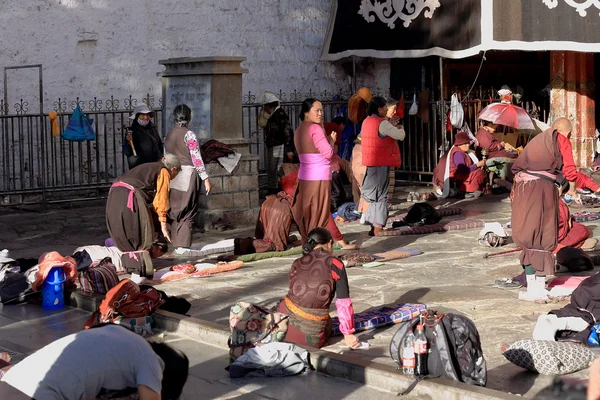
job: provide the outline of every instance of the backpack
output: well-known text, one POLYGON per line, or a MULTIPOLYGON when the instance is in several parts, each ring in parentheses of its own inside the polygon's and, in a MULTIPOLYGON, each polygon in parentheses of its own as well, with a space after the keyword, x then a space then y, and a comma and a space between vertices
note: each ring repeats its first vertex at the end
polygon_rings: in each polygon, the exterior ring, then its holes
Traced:
POLYGON ((410 226, 414 226, 429 225, 438 223, 442 218, 438 215, 437 210, 427 203, 417 203, 410 207, 403 221, 410 226))
POLYGON ((147 288, 143 290, 134 282, 129 279, 124 279, 108 291, 98 310, 94 312, 85 325, 86 329, 99 323, 113 322, 117 316, 121 316, 135 318, 149 315, 161 306, 164 302, 160 293, 154 288, 147 288))
POLYGON ((89 266, 79 271, 79 282, 82 291, 91 292, 99 294, 106 294, 108 291, 119 283, 119 278, 115 268, 110 257, 107 257, 100 261, 93 263, 89 266))
MULTIPOLYGON (((425 332, 428 342, 429 349, 427 364, 429 373, 428 377, 441 377, 478 386, 485 386, 487 382, 487 375, 486 362, 484 358, 478 331, 473 322, 467 317, 457 314, 450 313, 446 314, 440 313, 434 310, 429 310, 423 315, 425 332)), ((390 344, 390 356, 402 368, 402 345, 407 334, 415 329, 419 322, 419 316, 409 321, 402 323, 393 337, 390 344)), ((403 395, 413 389, 413 384, 403 395)))
POLYGON ((0 283, 0 302, 3 304, 12 303, 16 304, 25 301, 25 297, 33 292, 29 283, 26 278, 26 276, 20 273, 12 272, 5 272, 4 278, 0 283))

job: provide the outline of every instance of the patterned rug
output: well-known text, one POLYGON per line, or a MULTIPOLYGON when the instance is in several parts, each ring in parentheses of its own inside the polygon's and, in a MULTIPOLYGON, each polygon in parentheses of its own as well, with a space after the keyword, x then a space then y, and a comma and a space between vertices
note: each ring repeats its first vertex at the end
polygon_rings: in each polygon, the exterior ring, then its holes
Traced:
POLYGON ((590 221, 599 220, 600 218, 600 212, 581 211, 581 212, 572 213, 571 215, 573 219, 577 222, 586 222, 590 221))
POLYGON ((396 236, 416 234, 425 234, 439 232, 454 231, 480 228, 485 226, 485 221, 477 219, 467 219, 465 220, 460 220, 443 223, 413 227, 406 227, 395 229, 382 231, 376 236, 396 236))
POLYGON ((347 267, 361 266, 371 262, 383 262, 400 259, 423 254, 422 251, 414 249, 399 248, 390 251, 371 254, 358 251, 347 253, 339 257, 342 260, 347 262, 347 267))
MULTIPOLYGON (((386 306, 376 310, 371 310, 360 313, 354 315, 354 319, 355 329, 357 332, 369 330, 384 326, 391 325, 411 320, 427 310, 426 305, 422 304, 401 304, 390 306, 386 306)), ((342 335, 339 329, 339 321, 338 317, 332 318, 333 328, 332 336, 342 335)))
MULTIPOLYGON (((444 217, 462 214, 462 210, 461 208, 457 208, 450 207, 448 208, 435 209, 439 217, 444 217)), ((402 221, 405 217, 406 217, 407 213, 403 213, 392 217, 388 217, 387 224, 390 225, 394 222, 402 221)))
MULTIPOLYGON (((245 264, 241 261, 233 261, 231 262, 220 262, 216 264, 199 264, 195 267, 191 264, 185 264, 180 266, 189 266, 196 270, 192 273, 184 273, 173 271, 169 271, 162 275, 159 279, 146 280, 142 283, 154 285, 169 282, 177 281, 190 278, 198 278, 211 276, 220 273, 232 271, 240 268, 245 264)), ((171 267, 170 269, 175 267, 171 267)))

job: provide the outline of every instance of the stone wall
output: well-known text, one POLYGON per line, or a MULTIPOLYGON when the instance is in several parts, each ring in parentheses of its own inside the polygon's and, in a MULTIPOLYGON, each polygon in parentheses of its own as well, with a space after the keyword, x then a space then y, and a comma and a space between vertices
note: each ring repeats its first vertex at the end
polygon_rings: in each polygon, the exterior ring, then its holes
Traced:
MULTIPOLYGON (((341 63, 318 62, 329 18, 331 2, 327 0, 225 0, 216 1, 182 0, 142 1, 130 0, 22 0, 3 2, 0 17, 0 66, 43 64, 45 108, 49 112, 58 97, 71 101, 78 97, 88 100, 93 98, 108 99, 111 95, 122 100, 130 95, 141 99, 148 92, 160 98, 160 80, 155 74, 161 70, 157 60, 175 57, 198 57, 214 55, 246 56, 249 60, 242 65, 250 71, 244 77, 244 92, 259 93, 264 90, 291 92, 295 89, 306 93, 310 88, 319 94, 323 89, 334 93, 350 91, 350 80, 341 63)), ((32 112, 37 112, 38 83, 37 70, 9 71, 9 106, 12 112, 15 104, 22 98, 28 101, 32 112)), ((384 90, 389 87, 389 60, 373 60, 366 68, 359 68, 358 84, 384 90)))

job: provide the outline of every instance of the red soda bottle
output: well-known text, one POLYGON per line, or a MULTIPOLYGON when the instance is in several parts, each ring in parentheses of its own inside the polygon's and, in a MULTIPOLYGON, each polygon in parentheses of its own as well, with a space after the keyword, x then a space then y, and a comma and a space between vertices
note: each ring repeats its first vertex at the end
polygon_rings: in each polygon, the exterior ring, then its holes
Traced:
POLYGON ((415 376, 424 376, 428 375, 427 361, 428 351, 427 339, 424 332, 424 327, 422 323, 419 323, 416 328, 414 343, 415 349, 415 376))

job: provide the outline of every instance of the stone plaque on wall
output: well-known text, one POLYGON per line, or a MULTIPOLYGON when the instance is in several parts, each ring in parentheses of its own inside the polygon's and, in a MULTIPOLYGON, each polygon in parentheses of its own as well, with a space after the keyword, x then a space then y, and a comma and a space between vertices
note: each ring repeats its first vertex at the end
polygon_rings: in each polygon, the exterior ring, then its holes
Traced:
POLYGON ((167 132, 173 128, 173 111, 176 106, 180 104, 185 104, 192 109, 192 120, 189 129, 196 133, 197 136, 202 139, 209 139, 211 136, 210 132, 211 122, 211 78, 208 76, 179 76, 175 78, 171 77, 166 77, 167 95, 165 107, 165 115, 167 122, 167 132))

